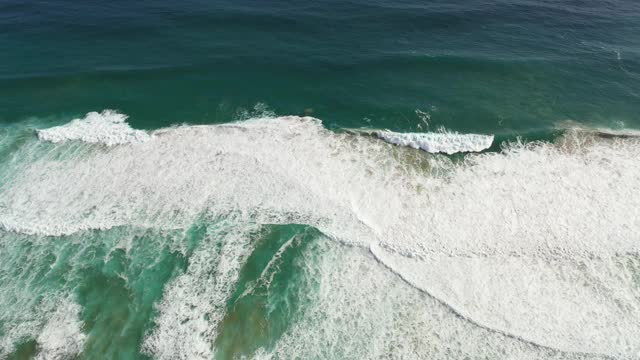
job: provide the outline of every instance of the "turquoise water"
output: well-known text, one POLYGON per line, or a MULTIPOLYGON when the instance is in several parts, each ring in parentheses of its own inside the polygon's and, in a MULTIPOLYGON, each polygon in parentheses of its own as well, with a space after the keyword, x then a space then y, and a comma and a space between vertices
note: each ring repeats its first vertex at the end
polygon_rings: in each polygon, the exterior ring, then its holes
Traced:
POLYGON ((284 1, 21 2, 0 2, 0 323, 0 359, 481 359, 631 359, 640 357, 640 211, 640 3, 629 1, 318 1, 311 3, 284 1))

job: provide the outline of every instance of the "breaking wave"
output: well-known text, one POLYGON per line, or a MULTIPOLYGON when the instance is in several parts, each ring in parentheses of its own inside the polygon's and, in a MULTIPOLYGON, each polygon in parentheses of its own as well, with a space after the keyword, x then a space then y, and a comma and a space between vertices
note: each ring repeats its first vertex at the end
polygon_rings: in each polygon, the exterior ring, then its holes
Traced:
POLYGON ((388 131, 373 131, 374 135, 392 144, 420 149, 432 153, 439 153, 452 154, 462 152, 479 152, 490 148, 494 139, 494 135, 465 134, 461 134, 454 132, 416 133, 400 133, 388 131))
MULTIPOLYGON (((6 231, 51 236, 124 226, 169 230, 187 228, 203 214, 215 218, 233 213, 239 223, 274 224, 306 224, 317 228, 329 238, 367 251, 406 282, 432 296, 474 324, 507 337, 557 351, 586 355, 632 357, 640 351, 640 286, 637 279, 640 273, 640 140, 632 137, 599 137, 589 133, 570 131, 555 142, 509 143, 499 152, 466 155, 462 161, 389 144, 371 137, 328 131, 317 118, 301 117, 258 118, 231 124, 204 126, 183 126, 146 133, 128 127, 119 113, 89 113, 86 118, 61 127, 40 131, 39 138, 50 141, 77 140, 122 146, 96 148, 90 144, 50 144, 34 142, 20 148, 13 156, 29 162, 11 161, 0 186, 0 226, 6 231)), ((180 357, 181 344, 191 344, 193 357, 211 356, 207 343, 193 334, 213 333, 206 321, 219 321, 221 314, 175 327, 175 321, 199 313, 200 301, 187 307, 185 297, 203 300, 198 277, 208 276, 207 261, 198 262, 168 288, 159 307, 158 327, 147 336, 146 350, 161 358, 180 357)), ((414 135, 388 133, 388 139, 413 139, 412 146, 435 152, 480 151, 490 146, 494 137, 479 135, 414 135)), ((229 233, 229 258, 223 265, 233 274, 247 248, 241 233, 229 233)), ((295 344, 301 328, 293 326, 273 351, 285 355, 295 344)), ((226 282, 216 286, 211 302, 222 303, 231 285, 226 282)), ((362 298, 375 297, 380 287, 358 289, 362 298)), ((339 276, 322 264, 320 272, 330 277, 339 276)), ((322 312, 308 314, 316 324, 322 321, 322 312)), ((330 307, 330 297, 315 300, 330 307)))
POLYGON ((100 113, 96 112, 90 112, 83 118, 73 120, 67 124, 37 131, 38 136, 41 140, 56 143, 72 140, 78 140, 89 143, 99 143, 111 146, 123 144, 143 142, 149 140, 149 136, 145 131, 132 129, 126 122, 127 116, 111 110, 106 110, 100 113))

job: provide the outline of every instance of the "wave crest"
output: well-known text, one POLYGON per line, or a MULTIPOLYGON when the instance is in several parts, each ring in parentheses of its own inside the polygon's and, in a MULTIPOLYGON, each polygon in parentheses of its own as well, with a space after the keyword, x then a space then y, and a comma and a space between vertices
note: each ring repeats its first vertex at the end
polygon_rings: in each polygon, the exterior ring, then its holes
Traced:
POLYGON ((59 143, 71 140, 78 140, 89 143, 100 143, 109 146, 143 142, 149 140, 150 136, 144 131, 131 128, 126 122, 128 116, 112 110, 105 110, 99 113, 95 112, 87 113, 85 117, 73 120, 67 124, 37 131, 38 136, 40 140, 46 141, 54 143, 59 143))
POLYGON ((391 144, 419 149, 431 153, 442 153, 449 154, 469 152, 480 152, 491 147, 494 139, 494 135, 468 134, 462 134, 455 132, 449 132, 411 133, 401 133, 384 130, 375 130, 367 132, 391 144))

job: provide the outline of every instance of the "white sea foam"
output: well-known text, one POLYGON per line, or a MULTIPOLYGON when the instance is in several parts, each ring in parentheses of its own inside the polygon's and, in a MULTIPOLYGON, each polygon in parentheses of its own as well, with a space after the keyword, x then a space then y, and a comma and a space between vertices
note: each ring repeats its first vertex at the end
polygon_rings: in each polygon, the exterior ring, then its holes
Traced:
POLYGON ((556 128, 567 131, 580 132, 603 137, 640 137, 640 130, 626 128, 624 122, 617 122, 614 127, 604 127, 600 126, 596 127, 590 127, 572 120, 565 120, 556 124, 556 128))
POLYGON ((479 152, 492 146, 494 135, 462 134, 455 132, 408 133, 402 133, 377 130, 372 133, 387 142, 397 145, 410 147, 423 150, 432 153, 442 153, 451 154, 463 152, 479 152))
MULTIPOLYGON (((42 155, 38 145, 24 147, 16 156, 35 159, 26 166, 16 167, 14 179, 0 185, 0 224, 5 230, 54 235, 125 224, 161 228, 183 228, 204 212, 215 214, 239 213, 240 220, 261 223, 300 223, 315 226, 329 237, 370 249, 382 263, 412 285, 434 296, 477 326, 511 338, 564 351, 634 357, 640 350, 640 324, 629 320, 640 318, 637 267, 640 227, 640 140, 633 138, 599 138, 577 133, 558 143, 511 144, 500 153, 469 154, 462 163, 365 137, 333 133, 323 128, 319 120, 306 117, 280 117, 216 126, 186 126, 155 132, 154 141, 100 151, 63 145, 42 155)), ((171 327, 172 320, 190 317, 180 309, 199 295, 183 288, 207 288, 208 282, 192 276, 176 282, 176 290, 166 292, 160 310, 160 325, 146 341, 148 351, 168 357, 176 353, 154 344, 188 343, 202 328, 171 327)), ((207 322, 205 343, 216 328, 207 322)), ((380 296, 377 286, 361 296, 380 296)))
POLYGON ((638 286, 634 278, 640 271, 640 261, 636 255, 623 255, 607 258, 573 256, 571 260, 560 258, 520 255, 505 255, 462 257, 446 255, 434 255, 420 259, 406 257, 374 247, 372 251, 382 263, 410 284, 445 302, 457 313, 482 327, 497 330, 503 334, 523 339, 531 343, 577 353, 604 354, 624 357, 638 353, 637 343, 631 338, 639 334, 637 320, 640 315, 638 286), (558 336, 560 331, 566 331, 562 336, 558 336))
POLYGON ((72 140, 78 140, 90 143, 101 143, 109 146, 132 143, 137 143, 147 141, 150 137, 145 131, 133 129, 126 123, 127 115, 121 114, 112 110, 105 110, 100 113, 96 112, 90 112, 83 118, 74 120, 67 124, 37 131, 38 136, 41 140, 56 143, 72 140))
POLYGON ((81 308, 71 300, 69 294, 55 293, 49 293, 42 298, 35 297, 28 289, 11 287, 16 283, 8 279, 3 279, 5 284, 2 289, 3 295, 0 304, 6 312, 0 315, 2 322, 2 335, 0 339, 0 358, 7 358, 15 349, 16 341, 23 341, 27 339, 36 339, 37 345, 36 359, 67 359, 80 353, 86 337, 81 331, 82 323, 78 317, 81 308))
POLYGON ((66 302, 59 305, 37 337, 37 341, 39 350, 36 359, 52 360, 67 359, 79 354, 82 350, 86 336, 82 333, 81 328, 82 324, 78 318, 80 307, 76 304, 72 302, 66 302))
POLYGON ((146 338, 142 350, 157 359, 212 359, 213 347, 217 332, 217 325, 223 318, 227 298, 233 290, 242 265, 250 253, 248 232, 252 230, 252 226, 242 226, 238 222, 221 225, 214 231, 210 231, 190 259, 187 271, 168 284, 162 300, 157 307, 161 314, 155 319, 156 327, 146 338))
POLYGON ((343 359, 467 359, 582 359, 591 357, 578 354, 567 354, 539 347, 474 325, 455 315, 444 305, 412 288, 378 265, 370 255, 357 248, 347 249, 322 241, 313 244, 311 249, 305 254, 304 269, 305 277, 316 280, 319 285, 317 291, 303 294, 301 315, 276 344, 273 349, 261 351, 256 358, 261 359, 299 358, 306 359, 322 358, 343 359))

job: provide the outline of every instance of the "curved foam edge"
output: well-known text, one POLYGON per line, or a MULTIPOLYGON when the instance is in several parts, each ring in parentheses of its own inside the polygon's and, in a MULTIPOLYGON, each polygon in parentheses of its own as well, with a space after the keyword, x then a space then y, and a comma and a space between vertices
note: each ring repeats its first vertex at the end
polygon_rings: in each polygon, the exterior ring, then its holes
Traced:
POLYGON ((372 130, 370 131, 360 131, 363 133, 375 136, 389 143, 418 149, 431 153, 442 153, 449 154, 471 152, 480 152, 489 148, 492 144, 494 139, 494 135, 468 134, 463 134, 455 132, 406 133, 401 133, 384 130, 372 130))
POLYGON ((479 326, 534 345, 568 353, 596 356, 623 356, 640 351, 634 342, 640 334, 640 330, 634 321, 640 314, 634 298, 620 289, 633 288, 633 271, 620 263, 635 263, 634 257, 592 258, 585 260, 560 258, 554 259, 526 256, 465 256, 436 255, 425 259, 411 258, 397 254, 375 244, 370 247, 370 251, 379 262, 410 285, 430 295, 464 318, 479 326), (557 336, 560 329, 566 336, 557 336))
POLYGON ((318 241, 311 245, 311 251, 305 255, 300 271, 306 276, 321 284, 321 290, 305 292, 303 306, 299 317, 271 349, 261 349, 253 359, 314 358, 376 359, 380 358, 445 360, 454 358, 485 359, 519 359, 523 360, 546 359, 580 359, 601 358, 562 353, 533 345, 478 326, 457 315, 448 307, 406 283, 397 279, 396 275, 377 262, 374 256, 360 248, 339 246, 332 241, 318 241))
POLYGON ((88 112, 84 118, 75 119, 65 125, 57 126, 46 129, 37 130, 37 135, 40 140, 56 143, 60 143, 72 140, 78 140, 89 143, 100 143, 109 146, 144 142, 152 138, 147 132, 131 128, 126 122, 128 116, 117 112, 113 110, 105 110, 99 113, 97 112, 88 112))

